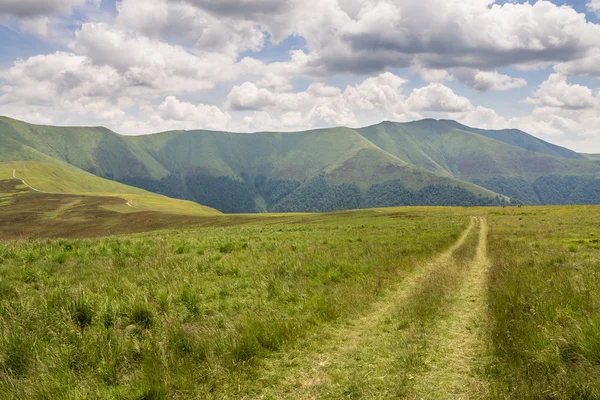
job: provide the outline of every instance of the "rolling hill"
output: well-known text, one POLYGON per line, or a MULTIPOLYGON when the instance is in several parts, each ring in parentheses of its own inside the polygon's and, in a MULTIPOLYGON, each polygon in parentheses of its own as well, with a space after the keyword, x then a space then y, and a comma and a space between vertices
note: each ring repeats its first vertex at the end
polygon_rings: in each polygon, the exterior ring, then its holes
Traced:
POLYGON ((600 203, 600 160, 546 142, 518 130, 491 131, 472 128, 447 120, 425 120, 408 123, 385 122, 361 129, 335 128, 286 133, 266 132, 246 134, 200 130, 166 132, 140 136, 123 136, 101 127, 54 127, 35 125, 0 116, 0 162, 33 161, 72 166, 100 177, 171 197, 189 200, 230 213, 308 211, 329 211, 353 208, 404 205, 483 205, 502 204, 510 200, 531 204, 600 203))

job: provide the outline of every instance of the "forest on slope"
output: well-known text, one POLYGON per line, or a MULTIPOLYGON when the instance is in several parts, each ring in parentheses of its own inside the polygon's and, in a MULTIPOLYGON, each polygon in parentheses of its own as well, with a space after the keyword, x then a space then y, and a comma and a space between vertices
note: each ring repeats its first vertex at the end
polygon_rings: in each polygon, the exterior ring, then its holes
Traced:
POLYGON ((228 213, 330 211, 356 208, 407 205, 498 205, 514 203, 533 204, 600 204, 600 160, 543 141, 518 130, 492 131, 470 128, 452 121, 425 120, 408 123, 385 122, 361 129, 335 128, 286 133, 264 132, 249 134, 207 131, 178 131, 139 136, 122 136, 102 127, 82 128, 40 126, 0 116, 0 161, 24 161, 65 162, 95 175, 168 196, 193 201, 228 213))

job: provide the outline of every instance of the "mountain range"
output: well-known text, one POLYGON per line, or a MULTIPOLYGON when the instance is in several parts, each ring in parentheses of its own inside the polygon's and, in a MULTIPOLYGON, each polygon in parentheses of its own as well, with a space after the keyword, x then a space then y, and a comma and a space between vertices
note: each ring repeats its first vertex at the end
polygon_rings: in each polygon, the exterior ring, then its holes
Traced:
POLYGON ((36 125, 0 116, 0 163, 23 162, 45 163, 75 173, 88 174, 170 197, 188 200, 228 213, 330 211, 355 208, 406 205, 468 205, 600 203, 600 156, 591 154, 581 154, 549 143, 518 130, 487 130, 471 128, 453 121, 429 119, 407 123, 386 122, 359 129, 341 127, 297 132, 262 132, 249 134, 201 130, 165 132, 138 136, 123 136, 102 127, 59 127, 36 125))

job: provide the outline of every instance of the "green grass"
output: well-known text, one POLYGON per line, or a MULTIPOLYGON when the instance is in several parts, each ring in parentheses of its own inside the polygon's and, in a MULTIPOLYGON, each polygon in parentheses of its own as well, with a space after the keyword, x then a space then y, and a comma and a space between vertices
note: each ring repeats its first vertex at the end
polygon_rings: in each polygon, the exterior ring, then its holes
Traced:
POLYGON ((221 214, 217 210, 188 201, 174 199, 137 188, 101 178, 64 163, 50 163, 29 161, 27 162, 18 162, 0 163, 0 180, 8 180, 13 179, 13 171, 16 171, 17 178, 25 180, 28 184, 41 191, 59 194, 73 194, 91 196, 119 197, 129 202, 131 206, 125 204, 113 205, 107 209, 120 212, 155 211, 175 214, 202 215, 221 214))
POLYGON ((198 220, 198 225, 183 229, 90 239, 24 240, 0 243, 0 399, 41 398, 180 398, 441 398, 448 384, 471 398, 600 399, 600 247, 600 207, 579 207, 467 208, 400 208, 324 214, 294 214, 271 216, 217 216, 198 220), (469 223, 470 214, 487 217, 489 263, 481 258, 485 251, 485 229, 474 228, 462 244, 449 252, 469 223), (473 381, 484 384, 485 391, 469 391, 473 381), (454 324, 460 318, 466 326, 454 324))
POLYGON ((489 296, 491 321, 490 338, 494 359, 489 368, 494 377, 494 398, 600 399, 600 248, 599 209, 595 207, 549 207, 545 208, 529 208, 517 211, 490 213, 490 254, 493 264, 489 278, 489 296))
POLYGON ((267 217, 242 226, 148 233, 136 236, 81 240, 33 240, 0 245, 0 343, 0 398, 185 398, 234 396, 240 386, 252 386, 266 356, 286 349, 327 325, 351 318, 381 296, 385 289, 404 278, 417 264, 453 243, 469 221, 462 215, 414 210, 385 214, 370 211, 324 215, 291 215, 276 223, 267 217))
POLYGON ((569 150, 539 140, 519 131, 498 132, 474 129, 462 126, 452 121, 423 120, 403 124, 387 122, 356 130, 363 136, 384 150, 405 161, 442 176, 452 177, 467 181, 484 180, 498 176, 510 177, 519 176, 528 180, 533 180, 540 176, 556 174, 563 175, 599 175, 600 171, 597 164, 569 150))
MULTIPOLYGON (((139 136, 122 136, 101 127, 55 127, 30 124, 0 116, 0 161, 35 161, 71 164, 80 169, 111 179, 132 178, 149 178, 157 181, 170 174, 195 173, 238 178, 244 175, 254 178, 264 176, 270 179, 281 179, 302 182, 324 172, 330 184, 348 183, 356 185, 363 190, 368 190, 371 185, 400 178, 407 188, 414 190, 435 184, 463 187, 477 194, 494 196, 489 190, 459 179, 441 168, 429 171, 415 160, 404 158, 398 153, 365 135, 362 131, 341 127, 300 132, 261 132, 250 135, 226 132, 202 131, 178 131, 139 136)), ((414 152, 423 153, 423 149, 415 147, 414 152)))

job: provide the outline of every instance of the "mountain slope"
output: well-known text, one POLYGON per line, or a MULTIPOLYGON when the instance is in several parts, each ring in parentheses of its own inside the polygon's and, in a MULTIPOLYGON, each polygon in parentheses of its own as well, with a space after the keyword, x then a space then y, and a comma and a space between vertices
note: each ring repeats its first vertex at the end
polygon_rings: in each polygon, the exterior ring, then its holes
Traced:
POLYGON ((452 121, 425 120, 408 123, 385 122, 361 129, 335 128, 283 133, 265 132, 246 134, 200 130, 166 132, 136 137, 122 136, 101 127, 77 128, 38 126, 0 116, 0 161, 34 160, 51 163, 67 163, 93 174, 171 197, 190 200, 230 213, 277 211, 328 211, 369 206, 418 204, 471 205, 501 204, 505 199, 497 193, 528 203, 569 202, 600 202, 593 189, 600 174, 600 161, 545 142, 518 130, 488 131, 468 127, 452 121))
POLYGON ((0 154, 0 161, 12 161, 24 159, 32 159, 40 161, 48 161, 48 157, 66 162, 84 170, 100 176, 118 179, 125 176, 138 175, 148 176, 159 179, 167 175, 167 171, 145 152, 141 150, 124 137, 102 127, 56 127, 30 124, 5 117, 0 117, 0 140, 12 139, 21 145, 20 150, 0 154), (39 154, 30 152, 33 149, 44 155, 26 157, 26 154, 39 154))
POLYGON ((202 215, 210 215, 219 214, 217 210, 192 202, 170 198, 116 182, 98 177, 72 166, 55 160, 51 162, 25 161, 15 162, 0 162, 0 181, 19 179, 24 181, 33 188, 43 193, 60 194, 70 194, 86 196, 115 197, 124 200, 119 204, 111 207, 116 211, 128 213, 134 211, 155 211, 173 214, 202 215))
POLYGON ((467 181, 484 181, 497 176, 520 177, 529 180, 542 176, 555 174, 566 175, 600 175, 600 163, 587 159, 580 155, 581 159, 574 159, 569 150, 560 148, 554 151, 570 157, 547 155, 554 146, 549 144, 538 146, 541 152, 529 150, 507 143, 511 141, 528 142, 529 135, 517 137, 517 131, 493 132, 488 136, 499 136, 503 140, 497 140, 472 130, 464 130, 456 128, 461 124, 432 120, 423 120, 404 124, 387 122, 356 130, 362 135, 377 145, 404 160, 438 174, 445 174, 467 181))
MULTIPOLYGON (((367 192, 372 185, 398 179, 408 190, 419 190, 429 185, 448 185, 466 190, 476 196, 493 199, 495 194, 474 184, 455 179, 451 176, 440 176, 408 163, 380 148, 350 128, 333 128, 299 132, 285 133, 265 132, 250 134, 204 131, 170 132, 130 138, 135 144, 144 149, 172 173, 169 178, 158 184, 142 179, 133 178, 126 183, 161 191, 170 196, 187 198, 231 212, 282 210, 277 205, 285 196, 290 195, 305 182, 322 177, 326 185, 332 186, 329 196, 336 196, 338 205, 328 200, 328 206, 317 206, 319 202, 314 199, 287 200, 286 204, 305 205, 298 208, 282 207, 287 211, 327 211, 339 208, 347 208, 343 193, 367 192), (237 203, 231 203, 227 200, 235 195, 241 200, 237 203), (218 193, 231 193, 225 199, 218 193), (352 185, 342 190, 338 185, 352 185), (275 191, 278 196, 270 196, 275 191), (305 204, 313 204, 312 209, 305 204), (209 186, 211 190, 202 189, 209 186)), ((314 197, 308 193, 323 185, 314 186, 311 182, 309 191, 301 189, 292 196, 314 197)), ((320 196, 327 198, 322 190, 320 196)))
POLYGON ((454 128, 479 134, 489 138, 497 140, 529 151, 567 159, 580 160, 587 159, 584 155, 580 154, 568 149, 544 141, 517 129, 493 130, 486 130, 468 127, 455 121, 447 120, 441 120, 441 122, 454 128))

